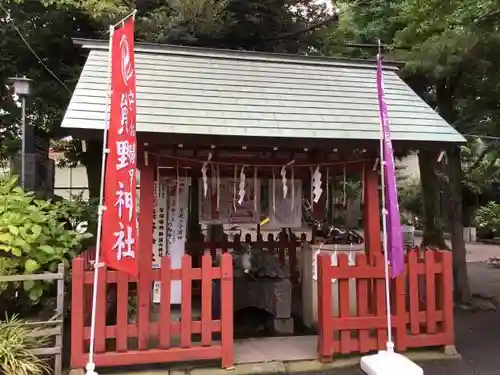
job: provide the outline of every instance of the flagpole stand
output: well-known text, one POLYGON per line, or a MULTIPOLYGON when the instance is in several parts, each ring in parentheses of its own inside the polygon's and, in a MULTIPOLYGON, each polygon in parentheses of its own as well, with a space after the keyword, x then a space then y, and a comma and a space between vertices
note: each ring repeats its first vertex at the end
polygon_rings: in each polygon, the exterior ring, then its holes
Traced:
POLYGON ((92 362, 88 362, 86 366, 86 371, 85 375, 98 375, 97 371, 96 373, 95 370, 95 364, 92 362))
POLYGON ((423 375, 423 369, 406 357, 398 353, 394 352, 394 344, 392 340, 392 325, 391 312, 390 289, 389 262, 388 233, 388 220, 389 212, 387 208, 386 189, 386 182, 390 184, 395 182, 386 181, 387 158, 393 158, 392 154, 385 155, 384 148, 385 136, 384 132, 388 132, 388 127, 384 130, 384 124, 387 120, 387 116, 384 112, 383 89, 383 80, 381 47, 381 43, 379 39, 379 49, 377 57, 377 85, 379 104, 380 128, 380 163, 382 199, 382 220, 385 282, 385 289, 387 328, 387 335, 386 350, 381 350, 377 354, 365 356, 361 358, 360 363, 361 370, 368 375, 423 375))

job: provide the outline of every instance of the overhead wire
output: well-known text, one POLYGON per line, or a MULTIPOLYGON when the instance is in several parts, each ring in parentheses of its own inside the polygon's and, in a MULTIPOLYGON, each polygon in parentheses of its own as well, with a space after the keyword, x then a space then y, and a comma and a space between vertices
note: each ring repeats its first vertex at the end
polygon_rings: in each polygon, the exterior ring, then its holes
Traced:
POLYGON ((31 46, 25 37, 20 30, 16 25, 14 21, 11 17, 10 13, 0 2, 0 9, 5 13, 6 17, 6 23, 11 25, 19 36, 26 46, 42 66, 45 70, 61 84, 67 92, 71 94, 72 92, 64 82, 47 66, 31 46))

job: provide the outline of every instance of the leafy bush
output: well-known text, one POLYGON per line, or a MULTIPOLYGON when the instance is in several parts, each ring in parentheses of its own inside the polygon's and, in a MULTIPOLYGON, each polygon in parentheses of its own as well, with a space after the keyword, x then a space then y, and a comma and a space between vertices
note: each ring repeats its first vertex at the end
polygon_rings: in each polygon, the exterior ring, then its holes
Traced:
POLYGON ((421 186, 419 181, 414 180, 398 186, 398 199, 400 207, 402 211, 406 211, 414 216, 422 216, 423 212, 422 195, 421 186))
POLYGON ((50 373, 50 369, 44 361, 33 354, 33 350, 47 345, 49 341, 49 337, 41 335, 42 336, 35 335, 39 329, 35 328, 28 328, 16 315, 0 323, 0 373, 3 375, 42 375, 46 373, 50 373))
POLYGON ((480 231, 490 231, 494 234, 500 233, 500 204, 493 202, 489 202, 489 203, 481 207, 476 210, 475 219, 477 225, 480 231))
MULTIPOLYGON (((78 233, 74 230, 68 228, 68 218, 71 217, 73 208, 63 201, 54 203, 50 201, 35 199, 34 194, 30 192, 26 193, 21 187, 16 186, 17 178, 13 177, 6 180, 0 181, 0 255, 11 260, 16 265, 8 264, 8 269, 17 273, 28 274, 47 271, 55 272, 59 263, 63 263, 69 268, 71 258, 75 257, 82 248, 82 241, 92 236, 88 233, 78 233)), ((35 302, 39 300, 48 285, 42 281, 24 281, 23 286, 30 299, 35 302)))

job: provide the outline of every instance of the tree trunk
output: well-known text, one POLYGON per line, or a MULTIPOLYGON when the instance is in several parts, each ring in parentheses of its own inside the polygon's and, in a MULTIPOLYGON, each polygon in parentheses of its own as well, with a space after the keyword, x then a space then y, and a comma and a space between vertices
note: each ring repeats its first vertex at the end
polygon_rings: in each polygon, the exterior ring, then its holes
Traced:
MULTIPOLYGON (((87 149, 86 150, 82 157, 82 163, 86 168, 88 182, 89 196, 89 201, 97 204, 100 194, 101 173, 102 167, 102 141, 98 140, 92 140, 86 142, 87 149)), ((97 220, 88 224, 88 231, 95 235, 91 240, 95 245, 95 241, 97 232, 97 220)))
POLYGON ((91 140, 86 142, 86 151, 83 156, 82 161, 86 168, 88 182, 89 194, 89 198, 92 199, 99 198, 100 194, 100 187, 102 160, 103 144, 101 140, 91 140))
POLYGON ((440 212, 440 188, 436 171, 436 165, 438 153, 434 151, 420 150, 418 155, 422 192, 423 214, 423 222, 424 226, 422 246, 435 247, 441 249, 448 249, 443 236, 442 222, 440 212))
POLYGON ((471 294, 467 270, 466 257, 466 249, 463 234, 462 180, 463 182, 460 154, 460 147, 456 146, 448 154, 448 171, 449 183, 448 190, 449 218, 453 256, 454 295, 457 302, 463 304, 467 304, 471 298, 471 294))
POLYGON ((347 201, 347 206, 345 212, 345 226, 348 228, 359 228, 359 221, 361 209, 360 208, 360 197, 359 195, 356 197, 350 197, 347 201))
MULTIPOLYGON (((470 303, 471 295, 467 272, 466 255, 466 250, 463 235, 463 193, 462 188, 463 180, 460 153, 460 146, 454 146, 452 150, 449 152, 447 169, 448 181, 447 188, 449 220, 451 236, 452 247, 454 282, 454 296, 456 301, 460 303, 470 303)), ((453 94, 462 70, 459 69, 456 78, 449 80, 440 80, 436 86, 436 96, 439 113, 450 123, 455 123, 457 119, 453 94)))

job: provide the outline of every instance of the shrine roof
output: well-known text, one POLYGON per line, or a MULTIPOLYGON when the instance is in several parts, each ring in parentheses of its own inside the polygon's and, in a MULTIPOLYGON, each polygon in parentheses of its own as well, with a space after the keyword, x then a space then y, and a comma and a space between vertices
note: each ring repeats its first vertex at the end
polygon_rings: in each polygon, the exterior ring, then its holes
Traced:
MULTIPOLYGON (((379 140, 379 121, 376 82, 376 65, 374 61, 222 50, 136 43, 135 58, 137 77, 137 131, 143 132, 197 135, 330 139, 379 140)), ((393 140, 406 141, 463 142, 464 138, 419 97, 397 74, 397 65, 385 64, 384 84, 393 140)), ((108 42, 95 40, 74 40, 90 51, 62 123, 64 129, 102 129, 105 119, 108 60, 108 42)))

